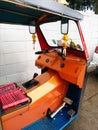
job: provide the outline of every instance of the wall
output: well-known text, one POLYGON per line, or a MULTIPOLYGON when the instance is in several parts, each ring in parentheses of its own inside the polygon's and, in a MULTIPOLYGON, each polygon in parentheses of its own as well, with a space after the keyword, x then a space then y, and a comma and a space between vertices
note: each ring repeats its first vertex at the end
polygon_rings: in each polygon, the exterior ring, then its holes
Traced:
POLYGON ((84 11, 83 15, 84 13, 84 19, 85 20, 81 21, 81 25, 82 27, 83 33, 86 43, 87 47, 90 57, 91 60, 93 57, 93 53, 95 50, 96 45, 98 45, 98 15, 96 15, 92 12, 91 11, 87 11, 86 14, 84 11))
MULTIPOLYGON (((24 26, 12 25, 0 24, 0 85, 3 84, 11 82, 23 82, 28 80, 32 78, 34 73, 39 71, 35 66, 34 68, 35 60, 36 56, 34 56, 35 54, 36 48, 34 51, 33 48, 32 41, 32 37, 29 33, 28 27, 24 26)), ((38 40, 37 43, 38 45, 38 40)))
MULTIPOLYGON (((35 50, 33 50, 32 39, 30 33, 29 35, 28 27, 15 25, 10 25, 0 24, 0 85, 3 84, 11 82, 23 82, 28 80, 32 78, 33 74, 36 72, 40 73, 40 70, 38 69, 34 66, 36 57, 34 53, 35 53, 36 50, 40 50, 39 46, 38 45, 38 40, 36 44, 35 50)), ((96 45, 98 45, 98 15, 91 14, 85 13, 85 16, 83 21, 81 21, 81 25, 83 30, 84 35, 90 57, 92 60, 94 50, 96 45)))

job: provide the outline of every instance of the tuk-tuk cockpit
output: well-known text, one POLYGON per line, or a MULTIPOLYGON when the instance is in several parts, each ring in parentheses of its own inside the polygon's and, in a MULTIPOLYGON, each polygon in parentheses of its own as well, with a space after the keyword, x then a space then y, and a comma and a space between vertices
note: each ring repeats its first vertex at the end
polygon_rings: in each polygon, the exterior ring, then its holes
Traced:
POLYGON ((42 130, 44 129, 59 130, 63 129, 73 121, 78 116, 78 112, 80 101, 81 91, 85 84, 86 70, 88 55, 83 35, 79 21, 83 19, 83 15, 78 12, 67 7, 52 0, 47 1, 45 0, 40 1, 40 0, 33 1, 31 0, 0 0, 0 23, 4 23, 24 25, 29 26, 28 30, 32 35, 32 40, 35 48, 36 36, 37 36, 41 50, 37 50, 38 57, 35 62, 35 65, 43 71, 40 75, 35 74, 32 80, 26 82, 19 85, 17 83, 13 83, 0 86, 0 92, 1 119, 2 129, 6 130, 11 129, 17 130, 22 129, 22 130, 33 129, 38 129, 42 130), (77 35, 73 35, 73 31, 75 34, 77 35), (56 24, 56 26, 53 25, 56 24), (49 28, 52 27, 52 29, 49 28))

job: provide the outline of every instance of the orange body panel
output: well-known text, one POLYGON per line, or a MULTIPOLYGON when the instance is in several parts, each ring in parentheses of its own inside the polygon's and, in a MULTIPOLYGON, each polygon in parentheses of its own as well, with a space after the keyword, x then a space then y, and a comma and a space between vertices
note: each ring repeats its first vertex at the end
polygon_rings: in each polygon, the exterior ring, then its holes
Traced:
POLYGON ((60 77, 57 73, 52 71, 48 71, 41 75, 36 78, 39 82, 39 84, 32 88, 28 90, 25 90, 27 94, 32 100, 32 102, 27 106, 22 108, 15 111, 13 111, 9 113, 2 116, 3 129, 6 130, 19 130, 24 127, 37 120, 46 116, 48 108, 52 109, 51 110, 51 111, 55 111, 62 103, 63 100, 66 95, 67 90, 68 86, 68 83, 60 78, 60 77), (43 77, 43 82, 42 80, 43 77))
POLYGON ((47 111, 49 108, 52 112, 56 110, 63 103, 63 99, 67 96, 66 95, 68 88, 69 83, 72 83, 82 88, 83 84, 84 77, 85 73, 86 66, 86 62, 85 60, 72 54, 65 57, 67 58, 64 60, 55 52, 50 52, 52 53, 42 54, 40 55, 36 61, 36 65, 41 68, 49 67, 48 71, 35 78, 39 83, 34 87, 33 87, 30 89, 26 90, 21 86, 23 90, 27 95, 29 97, 32 99, 31 103, 27 106, 20 108, 16 110, 11 111, 11 112, 4 115, 2 115, 2 121, 4 130, 19 130, 24 127, 38 120, 39 119, 43 118, 47 115, 47 111))
POLYGON ((71 54, 66 56, 66 58, 67 59, 63 60, 62 59, 60 56, 59 57, 57 52, 53 52, 51 53, 41 54, 36 61, 36 65, 41 68, 47 67, 58 72, 61 78, 65 80, 66 81, 70 82, 77 85, 81 88, 82 88, 84 79, 85 72, 86 66, 86 60, 83 59, 77 56, 71 54))

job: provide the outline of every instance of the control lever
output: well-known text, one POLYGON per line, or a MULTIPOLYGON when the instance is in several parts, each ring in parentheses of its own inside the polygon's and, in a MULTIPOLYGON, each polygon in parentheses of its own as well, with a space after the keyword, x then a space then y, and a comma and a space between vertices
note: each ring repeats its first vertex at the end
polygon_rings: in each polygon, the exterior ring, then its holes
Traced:
POLYGON ((65 107, 66 103, 67 104, 71 105, 73 101, 70 99, 66 97, 65 97, 63 101, 64 101, 62 105, 54 112, 50 115, 51 118, 55 118, 54 117, 61 109, 65 107))
POLYGON ((65 55, 63 53, 63 47, 61 46, 57 46, 59 47, 53 47, 53 49, 49 50, 47 49, 35 52, 35 54, 45 54, 51 52, 57 51, 57 49, 61 49, 60 53, 58 50, 58 55, 63 59, 61 60, 65 60, 65 55))
POLYGON ((45 53, 43 54, 51 52, 56 51, 56 49, 61 49, 61 55, 63 52, 63 48, 64 47, 60 46, 55 47, 57 46, 50 48, 52 49, 47 49, 35 52, 35 54, 40 54, 45 53))
POLYGON ((49 52, 47 49, 45 50, 35 52, 35 54, 44 54, 49 52))

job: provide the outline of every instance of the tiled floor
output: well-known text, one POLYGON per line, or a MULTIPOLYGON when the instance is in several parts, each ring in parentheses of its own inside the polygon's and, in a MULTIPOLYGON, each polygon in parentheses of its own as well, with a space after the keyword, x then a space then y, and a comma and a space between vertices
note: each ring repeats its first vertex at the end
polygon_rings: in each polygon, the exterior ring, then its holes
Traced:
POLYGON ((64 130, 98 130, 98 71, 94 71, 96 72, 89 73, 88 78, 88 79, 85 92, 84 95, 84 97, 82 101, 82 105, 79 111, 79 117, 69 126, 64 130))

